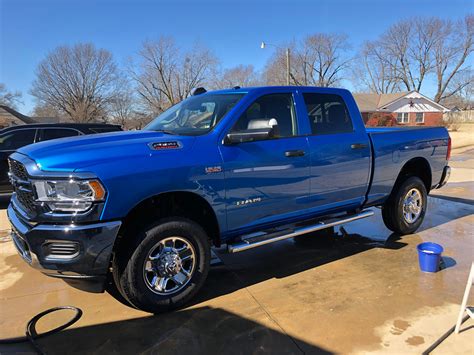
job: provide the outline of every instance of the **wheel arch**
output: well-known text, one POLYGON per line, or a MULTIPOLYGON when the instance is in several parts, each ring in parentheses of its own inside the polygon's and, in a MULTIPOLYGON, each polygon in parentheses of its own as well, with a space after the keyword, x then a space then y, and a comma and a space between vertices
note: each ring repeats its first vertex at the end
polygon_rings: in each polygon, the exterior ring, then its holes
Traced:
POLYGON ((423 182, 425 186, 427 193, 429 193, 431 189, 432 183, 432 174, 431 167, 429 163, 426 158, 421 157, 417 157, 409 160, 404 164, 398 175, 394 185, 392 189, 391 194, 396 191, 398 186, 404 181, 408 178, 414 176, 419 177, 423 182))
POLYGON ((124 218, 119 234, 119 238, 114 246, 115 250, 121 243, 120 239, 125 240, 131 231, 139 229, 160 219, 170 217, 182 217, 190 219, 200 225, 206 232, 212 244, 216 246, 220 246, 220 229, 216 214, 207 200, 201 196, 193 192, 185 191, 172 191, 158 194, 143 200, 130 210, 124 218))

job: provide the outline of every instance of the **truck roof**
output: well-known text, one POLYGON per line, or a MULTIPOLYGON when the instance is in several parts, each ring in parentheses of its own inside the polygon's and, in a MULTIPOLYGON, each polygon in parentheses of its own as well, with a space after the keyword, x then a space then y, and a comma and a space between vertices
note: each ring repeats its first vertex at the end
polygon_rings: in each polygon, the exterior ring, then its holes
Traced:
POLYGON ((209 93, 219 94, 242 93, 247 93, 252 91, 256 92, 257 91, 269 91, 273 90, 278 91, 282 91, 290 89, 297 89, 301 90, 314 89, 321 89, 325 91, 333 91, 334 93, 344 91, 347 89, 339 88, 318 87, 314 86, 269 86, 247 87, 241 87, 237 86, 233 88, 215 90, 206 92, 205 94, 211 94, 209 93))

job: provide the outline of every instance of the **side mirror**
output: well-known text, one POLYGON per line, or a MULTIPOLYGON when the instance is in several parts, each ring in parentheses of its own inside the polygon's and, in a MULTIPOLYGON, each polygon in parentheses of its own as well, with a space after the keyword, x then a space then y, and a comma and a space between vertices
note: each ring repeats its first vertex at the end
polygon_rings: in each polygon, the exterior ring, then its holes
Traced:
POLYGON ((234 132, 228 133, 224 140, 224 144, 234 144, 268 139, 273 138, 277 135, 278 127, 278 123, 276 119, 272 118, 273 119, 256 119, 249 121, 248 125, 246 130, 242 130, 234 132))
POLYGON ((274 137, 274 128, 264 128, 262 129, 250 129, 229 133, 226 136, 224 140, 224 144, 235 144, 239 143, 255 141, 268 139, 274 137))

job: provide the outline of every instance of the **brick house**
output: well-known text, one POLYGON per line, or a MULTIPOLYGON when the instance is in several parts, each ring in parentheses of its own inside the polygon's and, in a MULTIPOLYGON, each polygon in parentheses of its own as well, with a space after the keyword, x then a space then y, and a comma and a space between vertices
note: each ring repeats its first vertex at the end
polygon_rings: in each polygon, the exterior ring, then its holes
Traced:
POLYGON ((30 117, 24 115, 13 109, 9 107, 4 105, 0 105, 0 129, 11 126, 27 124, 36 123, 36 121, 30 117))
POLYGON ((442 105, 437 103, 416 91, 403 92, 388 94, 362 93, 353 95, 358 105, 365 124, 373 114, 378 113, 389 114, 395 119, 399 125, 418 125, 435 126, 442 125, 443 113, 451 111, 442 105))

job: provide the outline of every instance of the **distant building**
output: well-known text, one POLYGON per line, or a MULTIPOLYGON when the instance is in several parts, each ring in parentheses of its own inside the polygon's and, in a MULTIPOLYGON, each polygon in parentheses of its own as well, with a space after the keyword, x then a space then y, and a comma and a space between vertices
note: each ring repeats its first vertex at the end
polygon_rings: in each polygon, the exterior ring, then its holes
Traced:
POLYGON ((30 117, 22 114, 15 110, 9 107, 4 105, 0 105, 0 129, 11 126, 27 124, 36 123, 36 121, 30 117))
POLYGON ((390 114, 394 117, 399 125, 419 125, 434 126, 441 125, 443 121, 443 114, 451 111, 444 106, 435 102, 427 97, 414 90, 409 92, 403 92, 388 94, 362 93, 353 95, 358 105, 365 123, 368 121, 373 114, 378 113, 390 114))

